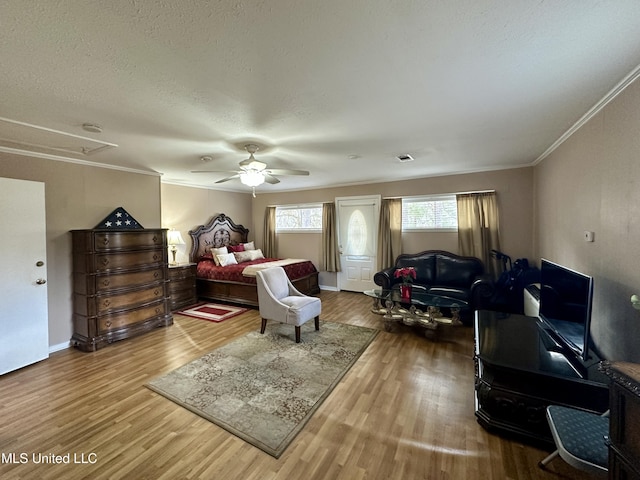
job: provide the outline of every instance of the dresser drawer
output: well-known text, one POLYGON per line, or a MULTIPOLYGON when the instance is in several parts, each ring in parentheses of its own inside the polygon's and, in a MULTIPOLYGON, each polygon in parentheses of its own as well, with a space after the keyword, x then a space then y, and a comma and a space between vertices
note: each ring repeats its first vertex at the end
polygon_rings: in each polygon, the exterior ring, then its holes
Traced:
POLYGON ((170 298, 171 302, 176 304, 181 303, 188 302, 195 303, 196 299, 197 299, 196 295, 195 284, 194 287, 189 289, 177 290, 175 292, 171 292, 170 298))
POLYGON ((172 293, 180 290, 191 289, 195 292, 196 284, 195 278, 187 278, 183 279, 171 279, 169 283, 169 292, 172 293))
POLYGON ((94 234, 94 244, 93 246, 96 251, 120 250, 127 249, 136 249, 148 247, 162 247, 164 244, 164 233, 160 231, 138 231, 134 232, 98 232, 94 234))
POLYGON ((196 273, 196 266, 194 263, 193 265, 177 266, 170 266, 168 269, 168 273, 169 277, 172 281, 176 280, 180 280, 188 278, 193 278, 195 281, 196 273))
POLYGON ((162 301, 152 305, 142 308, 114 314, 105 315, 98 318, 98 333, 104 333, 126 327, 138 323, 144 322, 153 318, 162 316, 167 314, 166 302, 162 301))
POLYGON ((129 290, 123 293, 109 294, 103 294, 89 297, 79 296, 81 298, 74 298, 75 313, 89 317, 124 309, 131 308, 147 304, 166 297, 165 287, 165 283, 157 283, 157 284, 134 290, 129 290), (86 297, 86 301, 82 300, 86 297))
POLYGON ((127 273, 120 273, 108 275, 75 275, 74 292, 79 294, 88 295, 146 285, 164 280, 164 268, 160 267, 153 269, 127 273))
POLYGON ((119 269, 128 269, 146 266, 162 266, 165 257, 163 250, 149 250, 147 251, 142 251, 114 254, 98 254, 87 258, 87 261, 94 261, 95 272, 106 272, 119 269))

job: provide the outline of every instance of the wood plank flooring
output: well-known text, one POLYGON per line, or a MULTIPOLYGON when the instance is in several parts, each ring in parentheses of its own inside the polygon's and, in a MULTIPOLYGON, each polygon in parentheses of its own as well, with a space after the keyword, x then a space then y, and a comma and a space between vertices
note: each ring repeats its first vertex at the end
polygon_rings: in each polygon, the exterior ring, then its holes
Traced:
POLYGON ((359 293, 321 292, 323 306, 322 320, 373 327, 381 332, 278 460, 143 386, 149 380, 170 371, 260 326, 260 316, 255 309, 219 324, 177 315, 173 326, 116 343, 91 354, 71 349, 53 354, 48 360, 0 377, 0 478, 5 479, 243 479, 482 479, 580 479, 591 478, 556 459, 545 472, 536 465, 548 452, 488 433, 474 420, 474 377, 472 328, 449 328, 436 342, 419 335, 412 329, 402 327, 393 332, 383 332, 381 317, 370 312, 371 299, 359 293))

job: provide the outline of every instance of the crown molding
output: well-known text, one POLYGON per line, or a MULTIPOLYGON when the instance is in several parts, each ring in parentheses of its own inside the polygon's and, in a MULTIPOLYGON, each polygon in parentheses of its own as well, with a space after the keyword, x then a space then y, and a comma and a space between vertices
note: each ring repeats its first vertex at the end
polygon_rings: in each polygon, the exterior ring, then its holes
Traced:
POLYGON ((605 107, 609 103, 614 99, 640 76, 640 65, 638 65, 598 102, 588 111, 573 125, 531 164, 536 165, 548 156, 578 130, 605 107))
POLYGON ((3 146, 0 145, 0 152, 12 154, 39 158, 83 165, 92 167, 108 169, 140 174, 155 176, 162 176, 162 173, 135 169, 126 167, 117 166, 95 162, 88 161, 74 158, 40 152, 36 152, 14 148, 3 146))

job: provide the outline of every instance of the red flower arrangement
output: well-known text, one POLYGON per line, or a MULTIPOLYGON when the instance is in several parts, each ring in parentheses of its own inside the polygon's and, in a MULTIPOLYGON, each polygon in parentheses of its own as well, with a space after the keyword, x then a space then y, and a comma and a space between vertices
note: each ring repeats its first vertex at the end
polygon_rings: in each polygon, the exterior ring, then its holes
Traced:
POLYGON ((403 267, 395 270, 394 275, 395 278, 402 278, 402 283, 407 284, 411 283, 416 277, 416 272, 414 267, 403 267))

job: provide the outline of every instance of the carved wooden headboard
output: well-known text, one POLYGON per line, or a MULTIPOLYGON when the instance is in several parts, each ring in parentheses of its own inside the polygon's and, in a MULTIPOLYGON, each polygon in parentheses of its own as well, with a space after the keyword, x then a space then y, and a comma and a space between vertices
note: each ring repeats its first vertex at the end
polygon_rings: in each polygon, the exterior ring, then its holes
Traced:
POLYGON ((211 219, 208 224, 200 226, 188 232, 192 239, 192 247, 190 255, 190 261, 196 263, 204 253, 208 253, 210 248, 218 248, 229 244, 234 245, 241 243, 246 243, 248 239, 249 230, 242 225, 237 225, 228 217, 224 214, 219 214, 211 219))

